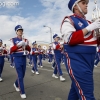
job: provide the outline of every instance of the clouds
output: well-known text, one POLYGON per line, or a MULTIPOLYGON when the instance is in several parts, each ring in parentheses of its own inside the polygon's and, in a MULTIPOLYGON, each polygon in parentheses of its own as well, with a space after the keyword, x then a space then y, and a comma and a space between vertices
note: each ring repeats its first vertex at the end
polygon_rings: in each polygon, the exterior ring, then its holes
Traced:
POLYGON ((14 8, 19 5, 19 0, 0 0, 0 7, 2 8, 3 7, 8 8, 12 8, 10 9, 14 8))
POLYGON ((16 23, 17 21, 19 25, 20 24, 23 26, 24 30, 24 36, 26 37, 31 41, 36 41, 34 40, 40 41, 44 41, 46 38, 48 42, 49 38, 48 35, 44 34, 46 30, 48 31, 49 30, 43 28, 44 21, 43 23, 42 21, 40 22, 33 17, 28 17, 26 18, 18 16, 13 16, 1 15, 0 18, 1 19, 0 22, 0 38, 4 40, 5 41, 9 40, 10 38, 15 37, 16 33, 15 33, 14 29, 16 25, 16 23))
POLYGON ((46 25, 51 27, 52 29, 52 31, 57 32, 59 34, 60 33, 59 29, 60 31, 60 26, 62 21, 64 17, 65 16, 69 13, 70 15, 70 11, 68 10, 67 9, 67 0, 41 0, 42 5, 46 7, 43 11, 44 15, 43 15, 46 20, 46 24, 45 22, 46 25))
POLYGON ((40 0, 43 6, 47 7, 45 8, 49 8, 56 9, 58 6, 59 9, 64 8, 66 7, 67 9, 68 0, 40 0))
MULTIPOLYGON (((31 43, 32 42, 36 40, 37 41, 43 41, 50 42, 50 29, 46 27, 43 27, 43 25, 47 25, 47 26, 51 27, 52 31, 52 32, 56 32, 56 33, 60 34, 60 26, 62 21, 64 17, 64 16, 72 14, 71 13, 71 12, 68 8, 67 6, 68 2, 68 0, 40 0, 41 4, 44 7, 41 9, 39 9, 40 11, 38 16, 34 16, 36 15, 32 12, 32 9, 27 12, 23 13, 25 14, 23 15, 20 14, 22 10, 20 9, 19 13, 18 15, 14 9, 13 11, 13 15, 12 15, 9 13, 5 14, 1 14, 0 17, 0 38, 1 38, 6 42, 4 43, 9 43, 7 42, 10 38, 15 37, 16 32, 15 34, 14 28, 16 24, 16 22, 17 22, 22 25, 24 29, 24 33, 25 37, 29 39, 31 43), (25 15, 26 13, 27 17, 25 15)), ((90 19, 92 14, 92 10, 94 6, 94 3, 90 1, 89 8, 89 14, 87 16, 88 19, 90 19)), ((7 2, 8 1, 19 2, 19 5, 21 2, 18 0, 0 0, 0 2, 2 1, 3 3, 3 1, 7 2)), ((2 12, 11 11, 10 9, 9 11, 9 7, 7 10, 2 10, 2 12)), ((37 13, 37 7, 35 8, 34 6, 34 8, 37 13)), ((20 4, 19 7, 17 10, 22 7, 20 6, 20 4)), ((26 2, 25 0, 22 2, 26 2)), ((24 9, 24 5, 23 8, 21 9, 24 9)), ((34 0, 33 0, 33 4, 34 2, 34 0)))

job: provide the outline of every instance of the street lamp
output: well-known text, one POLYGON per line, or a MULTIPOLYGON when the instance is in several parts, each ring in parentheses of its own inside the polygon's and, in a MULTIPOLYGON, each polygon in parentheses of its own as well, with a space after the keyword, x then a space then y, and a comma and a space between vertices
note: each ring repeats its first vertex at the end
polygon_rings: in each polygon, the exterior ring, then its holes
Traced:
POLYGON ((45 26, 42 27, 48 27, 50 30, 50 34, 51 44, 52 42, 52 32, 51 27, 43 25, 45 26))

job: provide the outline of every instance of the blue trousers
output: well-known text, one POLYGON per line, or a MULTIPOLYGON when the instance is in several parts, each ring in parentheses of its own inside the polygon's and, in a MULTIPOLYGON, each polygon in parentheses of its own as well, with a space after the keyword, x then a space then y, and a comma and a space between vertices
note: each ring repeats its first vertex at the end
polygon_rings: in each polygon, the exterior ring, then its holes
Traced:
POLYGON ((27 59, 29 59, 30 55, 29 53, 27 56, 26 54, 27 59))
POLYGON ((52 54, 49 54, 49 58, 48 62, 52 62, 53 56, 52 54))
POLYGON ((42 54, 39 54, 38 59, 39 57, 39 60, 38 65, 41 66, 42 66, 42 54))
POLYGON ((94 65, 97 65, 99 63, 100 59, 100 52, 97 52, 96 55, 96 57, 94 65))
POLYGON ((7 55, 8 62, 10 59, 10 55, 7 55))
POLYGON ((38 71, 37 66, 37 55, 32 55, 33 66, 32 70, 34 71, 38 71))
POLYGON ((55 60, 52 65, 55 69, 56 65, 55 60))
POLYGON ((11 64, 9 65, 14 66, 14 62, 13 57, 14 56, 10 55, 10 60, 11 64))
POLYGON ((54 56, 56 57, 53 59, 55 59, 55 63, 54 74, 57 74, 58 71, 59 76, 60 76, 64 75, 62 74, 61 65, 60 66, 61 62, 61 56, 58 55, 60 54, 54 56))
POLYGON ((46 58, 45 54, 42 55, 44 61, 46 58))
POLYGON ((1 77, 4 65, 4 56, 0 56, 0 77, 1 77))
POLYGON ((72 82, 71 87, 68 98, 67 100, 95 100, 93 92, 94 90, 93 76, 94 62, 95 57, 95 53, 89 53, 91 54, 85 53, 87 54, 83 53, 84 54, 80 53, 69 53, 65 52, 64 58, 65 60, 65 64, 70 77, 72 82))
POLYGON ((29 55, 29 64, 32 64, 32 55, 29 55))
POLYGON ((61 62, 64 63, 64 55, 65 54, 61 53, 61 62))
POLYGON ((18 77, 16 81, 15 82, 16 86, 20 88, 20 92, 21 94, 25 94, 24 85, 24 79, 26 68, 26 56, 21 56, 23 57, 14 57, 14 61, 16 70, 18 77))

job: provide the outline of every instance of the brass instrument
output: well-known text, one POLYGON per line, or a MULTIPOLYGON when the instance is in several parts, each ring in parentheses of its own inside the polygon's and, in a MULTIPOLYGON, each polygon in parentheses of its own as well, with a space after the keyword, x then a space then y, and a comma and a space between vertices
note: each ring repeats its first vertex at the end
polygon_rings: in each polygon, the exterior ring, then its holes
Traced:
MULTIPOLYGON (((93 22, 98 19, 100 18, 100 10, 97 4, 97 0, 94 0, 95 5, 95 9, 93 10, 92 17, 92 22, 93 22)), ((98 35, 100 38, 100 29, 95 29, 95 31, 94 31, 97 37, 98 35)))

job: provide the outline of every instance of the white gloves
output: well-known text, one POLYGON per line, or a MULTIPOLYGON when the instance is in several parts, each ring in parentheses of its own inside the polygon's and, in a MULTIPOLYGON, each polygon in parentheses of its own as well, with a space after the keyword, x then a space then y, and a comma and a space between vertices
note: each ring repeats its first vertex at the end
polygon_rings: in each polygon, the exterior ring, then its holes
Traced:
POLYGON ((35 53, 38 53, 38 51, 35 51, 35 53))
POLYGON ((25 42, 25 46, 29 45, 29 44, 28 40, 24 41, 26 40, 22 40, 25 42))
POLYGON ((28 44, 28 42, 25 42, 25 46, 29 45, 28 44))
POLYGON ((43 52, 43 50, 40 51, 43 52))
POLYGON ((24 41, 25 42, 25 46, 29 45, 29 42, 27 40, 26 42, 24 41))
POLYGON ((17 45, 18 47, 25 46, 25 42, 24 41, 20 41, 17 45))
POLYGON ((63 45, 64 43, 65 42, 60 42, 60 45, 63 45))
POLYGON ((100 28, 100 19, 97 19, 96 21, 86 27, 86 28, 88 31, 92 31, 96 29, 100 28))
POLYGON ((0 47, 0 51, 3 51, 3 47, 0 47))

